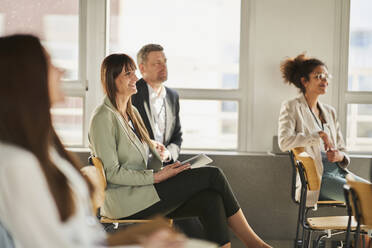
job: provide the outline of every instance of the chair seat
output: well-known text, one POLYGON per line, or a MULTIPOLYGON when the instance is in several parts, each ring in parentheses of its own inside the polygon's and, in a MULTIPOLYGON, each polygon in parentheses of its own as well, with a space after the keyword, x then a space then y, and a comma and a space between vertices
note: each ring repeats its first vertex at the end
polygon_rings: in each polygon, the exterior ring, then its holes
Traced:
MULTIPOLYGON (((317 201, 317 203, 316 204, 320 206, 330 205, 335 206, 341 206, 346 207, 346 203, 342 201, 332 201, 334 200, 325 201, 321 200, 323 201, 317 201)), ((296 202, 297 203, 299 204, 300 203, 297 199, 296 202)))
POLYGON ((146 223, 151 222, 151 220, 145 219, 129 219, 131 220, 123 219, 125 220, 117 219, 112 219, 105 217, 101 217, 100 220, 101 223, 146 223))
POLYGON ((346 207, 346 203, 342 201, 334 201, 330 200, 332 201, 318 201, 317 204, 320 205, 324 204, 326 205, 330 204, 335 205, 345 205, 346 207))
MULTIPOLYGON (((317 217, 309 218, 308 217, 307 222, 312 229, 317 230, 329 230, 327 229, 336 230, 346 230, 347 228, 348 220, 349 216, 328 216, 326 217, 317 217)), ((351 224, 351 229, 355 229, 357 225, 357 223, 353 216, 351 224)))
POLYGON ((372 231, 372 225, 361 225, 361 230, 363 230, 367 232, 368 231, 372 231))
MULTIPOLYGON (((107 224, 114 223, 148 223, 154 220, 150 219, 111 219, 103 216, 100 218, 100 222, 103 223, 107 224)), ((166 219, 168 222, 170 227, 174 226, 173 225, 173 219, 166 219)))

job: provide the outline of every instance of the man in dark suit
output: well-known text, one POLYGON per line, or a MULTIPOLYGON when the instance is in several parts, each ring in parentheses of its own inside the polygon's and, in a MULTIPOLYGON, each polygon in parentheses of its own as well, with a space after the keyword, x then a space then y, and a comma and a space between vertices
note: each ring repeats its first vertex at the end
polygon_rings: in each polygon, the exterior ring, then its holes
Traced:
MULTIPOLYGON (((163 85, 166 80, 168 75, 167 68, 167 60, 163 51, 163 47, 155 44, 148 44, 141 48, 137 55, 137 59, 138 67, 143 77, 137 83, 137 94, 132 96, 132 103, 138 110, 149 133, 151 139, 155 140, 157 144, 157 149, 162 159, 164 164, 174 163, 178 159, 182 142, 182 135, 179 114, 179 97, 177 92, 163 85)), ((195 238, 204 238, 205 236, 201 225, 197 218, 192 219, 176 220, 175 223, 187 236, 195 238)))
POLYGON ((167 69, 166 58, 163 49, 160 45, 150 44, 145 46, 138 52, 137 59, 139 69, 143 77, 136 83, 138 93, 132 96, 132 102, 139 112, 149 133, 151 139, 157 141, 157 149, 164 163, 174 163, 178 158, 182 141, 182 135, 179 114, 179 97, 177 92, 163 85, 167 78, 168 74, 167 69))

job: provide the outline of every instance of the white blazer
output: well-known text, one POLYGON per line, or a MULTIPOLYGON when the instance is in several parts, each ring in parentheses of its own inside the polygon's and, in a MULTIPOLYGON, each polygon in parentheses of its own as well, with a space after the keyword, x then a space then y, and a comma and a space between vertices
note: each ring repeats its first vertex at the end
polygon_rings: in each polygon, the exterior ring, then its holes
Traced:
MULTIPOLYGON (((318 132, 322 130, 315 124, 314 119, 303 93, 296 98, 283 102, 281 107, 279 119, 278 136, 279 147, 283 151, 288 151, 297 147, 304 147, 305 151, 314 159, 319 179, 321 180, 323 173, 323 167, 321 153, 321 141, 318 132)), ((341 167, 345 169, 350 162, 350 159, 345 152, 345 146, 340 127, 335 110, 332 106, 318 102, 326 123, 323 125, 327 125, 330 131, 330 138, 335 146, 335 148, 344 153, 345 157, 343 161, 339 163, 341 167)), ((319 191, 308 191, 307 198, 307 206, 314 206, 318 200, 319 196, 319 191)), ((297 176, 296 185, 296 200, 299 200, 301 184, 298 174, 297 176)))

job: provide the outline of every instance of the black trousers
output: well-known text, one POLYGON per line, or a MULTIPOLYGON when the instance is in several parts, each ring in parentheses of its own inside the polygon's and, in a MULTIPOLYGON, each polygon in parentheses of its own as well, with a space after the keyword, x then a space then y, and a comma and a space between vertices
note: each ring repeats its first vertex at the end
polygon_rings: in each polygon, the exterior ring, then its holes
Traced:
POLYGON ((216 167, 208 166, 184 171, 174 177, 160 183, 154 185, 161 200, 149 207, 137 213, 122 219, 145 218, 151 217, 156 214, 161 214, 170 218, 176 219, 190 217, 199 217, 204 228, 207 239, 220 245, 224 245, 230 241, 229 233, 227 223, 227 219, 238 211, 240 207, 222 170, 216 167))

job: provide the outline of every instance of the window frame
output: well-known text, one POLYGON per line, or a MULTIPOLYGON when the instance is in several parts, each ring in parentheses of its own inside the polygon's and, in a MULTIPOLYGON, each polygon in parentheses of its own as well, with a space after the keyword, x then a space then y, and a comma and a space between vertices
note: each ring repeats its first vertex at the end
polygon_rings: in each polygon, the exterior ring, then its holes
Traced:
POLYGON ((82 135, 83 138, 80 145, 67 145, 68 148, 76 149, 87 148, 89 143, 88 138, 88 134, 90 118, 95 108, 99 103, 103 96, 100 86, 100 62, 105 58, 106 44, 106 24, 105 22, 107 14, 107 0, 79 0, 79 50, 78 55, 79 61, 78 80, 62 80, 62 88, 66 97, 79 97, 83 98, 82 135))
POLYGON ((79 27, 78 38, 78 78, 75 80, 62 80, 61 85, 66 97, 81 97, 83 102, 82 131, 82 136, 81 145, 69 145, 67 146, 73 148, 82 147, 86 147, 87 143, 85 137, 87 132, 86 131, 87 112, 86 109, 86 93, 88 89, 87 72, 87 10, 88 0, 79 0, 78 23, 79 27))
MULTIPOLYGON (((251 101, 248 99, 253 99, 251 87, 253 86, 250 84, 252 77, 250 62, 248 55, 251 53, 251 44, 249 44, 249 38, 250 34, 249 21, 251 6, 251 1, 247 0, 241 0, 240 7, 240 32, 239 65, 239 87, 236 89, 207 89, 183 88, 171 87, 179 93, 180 99, 195 100, 216 100, 221 101, 225 100, 236 101, 238 104, 238 115, 237 148, 233 149, 204 148, 201 150, 210 151, 224 151, 247 152, 252 144, 248 142, 248 138, 252 130, 246 127, 253 126, 247 121, 252 119, 253 114, 251 101)), ((110 0, 105 0, 105 13, 106 17, 104 49, 106 56, 108 53, 109 35, 109 30, 110 0)), ((196 149, 181 148, 186 151, 191 151, 196 149)), ((96 102, 96 106, 100 103, 96 102)), ((90 85, 88 90, 91 90, 90 85)))
MULTIPOLYGON (((339 66, 340 70, 340 85, 338 93, 338 109, 339 121, 342 128, 342 132, 345 142, 347 138, 347 118, 348 104, 372 104, 372 91, 349 91, 348 86, 348 67, 349 51, 350 29, 350 15, 351 7, 350 0, 346 0, 341 2, 339 18, 340 22, 340 45, 339 52, 340 56, 339 60, 340 62, 339 66)), ((351 154, 369 154, 371 152, 354 150, 349 152, 351 154)))

